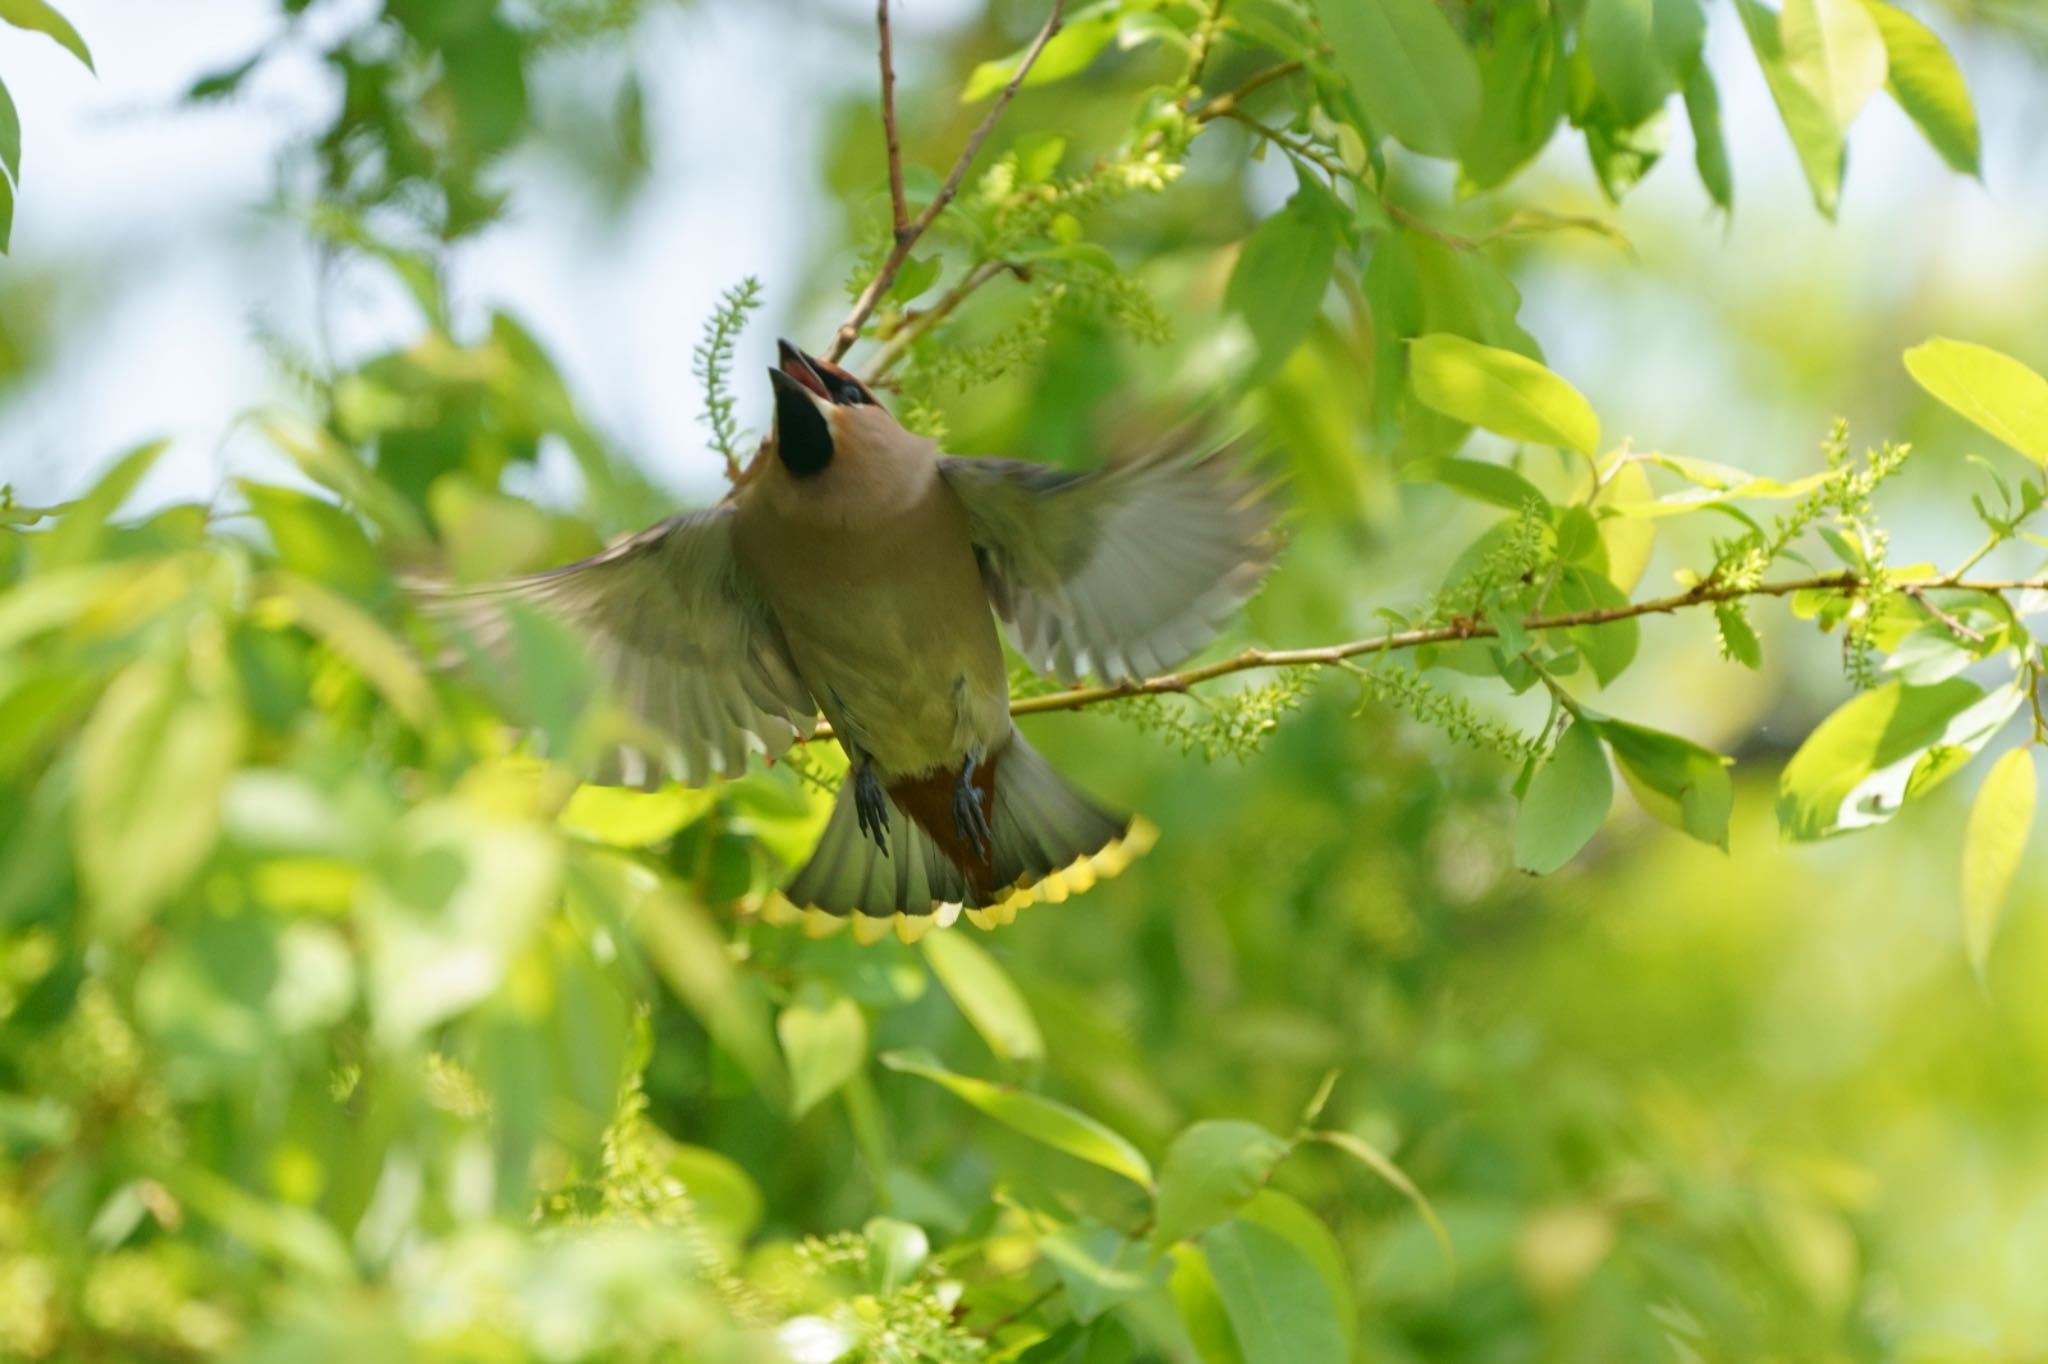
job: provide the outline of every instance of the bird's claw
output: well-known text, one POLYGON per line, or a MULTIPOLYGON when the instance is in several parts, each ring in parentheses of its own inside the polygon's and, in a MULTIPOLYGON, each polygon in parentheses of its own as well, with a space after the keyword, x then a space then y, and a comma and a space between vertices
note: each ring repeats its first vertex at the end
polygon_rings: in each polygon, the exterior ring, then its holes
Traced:
POLYGON ((987 814, 983 809, 973 778, 977 765, 973 757, 969 755, 956 782, 953 797, 953 814, 957 831, 962 840, 977 851, 984 860, 992 858, 992 831, 987 814))
POLYGON ((854 795, 857 818, 861 832, 873 840, 884 857, 888 856, 887 833, 889 821, 889 803, 885 789, 871 766, 864 763, 857 767, 854 775, 855 787, 854 795))

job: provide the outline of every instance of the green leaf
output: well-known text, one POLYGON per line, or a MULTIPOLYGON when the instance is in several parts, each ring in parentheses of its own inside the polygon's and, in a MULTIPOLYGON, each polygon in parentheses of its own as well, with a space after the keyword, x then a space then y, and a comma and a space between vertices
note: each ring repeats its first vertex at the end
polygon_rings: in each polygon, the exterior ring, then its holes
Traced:
POLYGON ((287 609, 291 618, 348 662, 410 726, 426 728, 436 711, 432 689, 412 652, 387 631, 377 620, 346 599, 309 580, 279 569, 265 579, 271 595, 287 609))
POLYGON ((1170 1145, 1160 1172, 1154 1242, 1163 1245, 1193 1236, 1234 1215, 1262 1187, 1276 1165, 1288 1154, 1292 1145, 1254 1123, 1236 1120, 1216 1120, 1197 1122, 1181 1132, 1170 1145))
POLYGON ((1881 823, 1892 817, 1911 793, 1916 795, 1951 770, 1952 750, 1970 753, 1983 746, 2023 700, 2019 688, 2007 685, 1988 693, 1966 679, 1954 678, 1932 687, 1914 687, 1896 682, 1856 695, 1821 723, 1800 747, 1781 774, 1778 805, 1780 827, 1789 839, 1810 840, 1881 823))
POLYGON ((717 804, 720 795, 715 788, 689 788, 671 784, 650 792, 626 788, 579 785, 556 819, 564 830, 616 848, 639 848, 661 843, 704 816, 717 804))
POLYGON ((1282 209, 1262 222, 1244 243, 1226 289, 1225 307, 1243 317, 1259 352, 1252 379, 1259 382, 1275 374, 1305 338, 1320 311, 1331 276, 1338 243, 1334 206, 1325 191, 1305 185, 1282 209))
POLYGON ((1784 58, 1790 75, 1808 90, 1845 134, 1870 97, 1884 84, 1887 66, 1885 42, 1877 24, 1860 0, 1785 0, 1780 22, 1784 58))
POLYGON ((1435 333, 1416 338, 1409 348, 1410 376, 1417 399, 1438 412, 1514 439, 1552 445, 1593 456, 1599 446, 1600 424, 1590 405, 1574 387, 1536 361, 1508 350, 1482 345, 1450 333, 1435 333))
POLYGON ((1085 1223, 1065 1227, 1039 1240, 1040 1252, 1053 1266, 1065 1290, 1069 1309, 1077 1322, 1088 1323, 1106 1311, 1151 1289, 1161 1278, 1166 1262, 1155 1255, 1144 1241, 1099 1224, 1085 1223))
MULTIPOLYGON (((1656 0, 1589 0, 1578 32, 1597 85, 1625 126, 1634 127, 1658 111, 1673 89, 1675 74, 1665 61, 1655 31, 1658 5, 1656 0)), ((1678 6, 1667 3, 1675 12, 1678 6)))
POLYGON ((11 231, 14 202, 14 192, 11 184, 5 176, 0 176, 0 254, 6 253, 11 242, 11 231))
POLYGON ((1337 1314, 1337 1305, 1317 1265, 1297 1245, 1266 1226, 1240 1218, 1209 1230, 1199 1244, 1245 1364, 1341 1364, 1347 1357, 1344 1327, 1337 1314))
POLYGON ((94 70, 93 60, 87 46, 74 27, 56 10, 44 0, 0 0, 0 21, 22 29, 46 34, 77 57, 90 70, 94 70))
POLYGON ((361 601, 375 601, 389 584, 383 568, 359 522, 331 503, 293 489, 242 481, 239 485, 254 514, 264 524, 282 564, 293 572, 361 601))
POLYGON ((767 1008, 751 978, 743 977, 734 964, 724 935, 701 906, 667 884, 650 885, 641 879, 639 869, 608 854, 602 859, 583 858, 578 870, 612 883, 608 901, 634 907, 632 922, 645 953, 676 995, 701 1021, 716 1043, 739 1063, 772 1105, 786 1107, 792 1084, 767 1022, 767 1008))
POLYGON ((1553 873, 1573 858, 1601 827, 1612 800, 1612 779, 1598 734, 1592 724, 1577 720, 1564 733, 1547 761, 1538 769, 1522 802, 1514 836, 1514 857, 1517 868, 1537 874, 1553 873))
POLYGON ((1026 1001, 998 962, 963 932, 939 931, 926 935, 921 945, 927 961, 953 1001, 1000 1060, 1036 1063, 1045 1057, 1043 1037, 1026 1001))
POLYGON ((0 180, 20 181, 21 134, 18 113, 4 82, 0 80, 0 180))
POLYGON ((1480 75, 1471 54, 1446 17, 1430 0, 1315 0, 1323 32, 1334 51, 1336 66, 1370 121, 1416 152, 1444 158, 1455 157, 1475 128, 1481 101, 1480 75))
POLYGON ((311 479, 339 495, 396 540, 418 542, 428 539, 423 523, 414 507, 369 469, 354 452, 327 431, 288 414, 272 413, 258 417, 257 426, 311 479))
POLYGON ((1972 969, 1983 979, 1991 945, 2034 820, 2038 782, 2031 747, 2021 747, 2002 756, 1992 767, 1973 804, 1965 833, 1961 878, 1961 894, 1965 943, 1972 969))
POLYGON ((1712 201, 1725 212, 1733 210, 1732 170, 1723 131, 1718 90, 1707 63, 1703 61, 1696 64, 1684 84, 1684 95, 1688 118, 1694 140, 1696 170, 1712 201))
POLYGON ((1806 177, 1817 208, 1830 219, 1837 211, 1846 157, 1846 140, 1832 113, 1790 69, 1783 46, 1778 15, 1757 0, 1736 0, 1736 7, 1806 177))
POLYGON ((1963 173, 1981 176, 1979 129, 1976 114, 1962 74, 1941 39, 1916 18, 1882 0, 1862 0, 1883 36, 1888 62, 1888 91, 1947 164, 1963 173))
POLYGON ((1349 1155, 1397 1190, 1410 1202, 1436 1239, 1447 1263, 1455 1263, 1455 1253, 1448 1231, 1429 1199, 1397 1163, 1370 1143, 1350 1132, 1339 1130, 1325 1130, 1312 1133, 1314 1139, 1331 1145, 1349 1155))
POLYGON ((867 1056, 868 1030, 864 1013, 850 997, 831 993, 812 982, 797 999, 781 1011, 777 1021, 777 1032, 790 1073, 790 1114, 797 1119, 834 1092, 860 1069, 867 1056))
POLYGON ((1726 849, 1733 798, 1729 759, 1681 737, 1615 720, 1602 720, 1598 727, 1628 782, 1645 809, 1664 822, 1709 845, 1726 849))
POLYGON ((1947 627, 1939 624, 1929 624, 1905 636, 1887 656, 1883 670, 1894 674, 1911 686, 1929 686, 1958 675, 1978 661, 1978 656, 1959 642, 1947 627))
POLYGON ((1513 469, 1480 461, 1444 457, 1412 461, 1400 470, 1403 482, 1428 482, 1451 488, 1468 497, 1518 512, 1532 504, 1548 508, 1548 501, 1534 484, 1513 469))
POLYGON ((43 571, 87 562, 98 556, 110 521, 170 444, 161 440, 143 444, 123 453, 84 495, 67 505, 40 546, 39 566, 43 571))
POLYGON ((75 828, 80 878, 98 930, 113 937, 133 932, 153 916, 204 864, 221 832, 223 795, 240 757, 244 733, 239 710, 227 696, 197 693, 169 663, 144 657, 115 677, 90 717, 79 740, 75 828))
MULTIPOLYGON (((1074 76, 1087 68, 1116 35, 1122 18, 1117 0, 1106 0, 1070 15, 1059 33, 1049 40, 1021 84, 1025 89, 1074 76)), ((1009 82, 1030 48, 1028 44, 1001 58, 980 63, 971 74, 961 96, 962 103, 971 103, 995 94, 1009 82)))
POLYGON ((2021 362, 1986 346, 1945 338, 1935 338, 1904 353, 1905 367, 1919 385, 1943 404, 2036 463, 2048 468, 2048 380, 2021 362))
MULTIPOLYGON (((1640 647, 1640 621, 1633 617, 1623 617, 1609 621, 1568 627, 1565 634, 1579 650, 1602 688, 1612 684, 1633 662, 1640 647)), ((1558 583, 1558 600, 1564 610, 1573 614, 1624 609, 1629 598, 1603 576, 1575 563, 1565 566, 1558 583)))
POLYGON ((1182 1326, 1202 1364, 1244 1364, 1244 1356, 1239 1347, 1210 1266, 1199 1247, 1189 1244, 1175 1246, 1169 1254, 1171 1269, 1168 1286, 1182 1326))
POLYGON ((1149 1189, 1153 1181, 1149 1163, 1128 1140, 1094 1119, 1042 1096, 952 1072, 926 1052, 886 1052, 879 1058, 888 1068, 933 1081, 990 1117, 1043 1144, 1119 1174, 1149 1189))
POLYGON ((1717 624, 1724 651, 1729 657, 1754 671, 1760 669, 1762 660, 1761 643, 1759 637, 1739 604, 1732 602, 1722 602, 1715 605, 1717 624))
POLYGON ((1238 1216, 1240 1221, 1264 1227, 1294 1245, 1316 1268, 1330 1294, 1343 1335, 1347 1359, 1355 1358, 1357 1326, 1357 1301, 1352 1287, 1353 1275, 1335 1235, 1325 1221, 1293 1197, 1269 1187, 1258 1192, 1238 1216))

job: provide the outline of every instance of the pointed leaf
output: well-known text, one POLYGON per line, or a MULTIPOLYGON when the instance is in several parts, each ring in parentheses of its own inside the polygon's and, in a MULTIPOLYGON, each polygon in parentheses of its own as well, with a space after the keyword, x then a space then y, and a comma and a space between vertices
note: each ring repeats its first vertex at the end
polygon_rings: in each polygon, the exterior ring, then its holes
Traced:
POLYGON ((921 944, 927 961, 953 1001, 999 1059, 1032 1063, 1045 1058, 1044 1039, 1027 1003, 996 959, 962 932, 941 931, 929 934, 921 944))
POLYGON ((2033 823, 2037 792, 2037 777, 2031 748, 2021 747, 2006 754, 1993 765, 1973 805, 1964 840, 1961 886, 1965 944, 1973 970, 1983 978, 1989 951, 2033 823))
POLYGON ((782 1010, 777 1020, 777 1032, 790 1074, 790 1115, 798 1119, 840 1087, 859 1070, 867 1055, 868 1031, 864 1014, 854 1001, 845 995, 829 996, 822 989, 813 989, 782 1010))
POLYGON ((1457 335, 1439 332, 1416 338, 1409 347, 1410 375, 1416 398, 1438 412, 1508 437, 1575 450, 1590 457, 1598 450, 1600 424, 1589 403, 1573 386, 1536 361, 1514 352, 1482 345, 1457 335))
POLYGON ((1169 1147, 1160 1174, 1154 1242, 1163 1245, 1192 1236, 1230 1217, 1262 1187, 1276 1165, 1290 1152, 1290 1144, 1255 1123, 1235 1120, 1198 1121, 1180 1133, 1169 1147))
POLYGON ((1456 156, 1476 125, 1482 88, 1475 60, 1444 14, 1429 0, 1315 0, 1323 32, 1335 53, 1335 64, 1370 121, 1413 150, 1446 159, 1456 156))
POLYGON ((2040 465, 2048 468, 2048 380, 2021 362, 1986 346, 1945 338, 1935 338, 1904 353, 1904 366, 1921 387, 1963 417, 2040 465))
POLYGON ((1845 134, 1870 97, 1884 84, 1887 67, 1885 43, 1877 24, 1860 0, 1785 0, 1780 26, 1786 64, 1793 78, 1806 88, 1833 119, 1836 127, 1845 134))
POLYGON ((18 182, 20 174, 21 134, 18 113, 4 82, 0 80, 0 180, 10 179, 18 182))
POLYGON ((984 1113, 1034 1140, 1129 1178, 1144 1187, 1152 1187, 1152 1173, 1148 1162, 1128 1140, 1094 1119, 1040 1095, 952 1072, 925 1052, 886 1052, 879 1058, 888 1068, 933 1081, 984 1113))
POLYGON ((90 70, 94 69, 93 60, 87 46, 74 27, 56 10, 44 0, 0 0, 0 21, 25 30, 44 33, 71 52, 90 70))
POLYGON ((1599 727, 1631 787, 1647 810, 1660 820, 1709 845, 1726 849, 1734 793, 1728 770, 1731 760, 1678 736, 1620 721, 1604 720, 1599 727))
POLYGON ((1334 264, 1338 242, 1336 210, 1325 191, 1305 186, 1279 211, 1257 226, 1242 248, 1225 292, 1225 307, 1242 317, 1257 347, 1258 357, 1253 373, 1255 383, 1274 376, 1308 334, 1322 306, 1334 264))
POLYGON ((1981 175, 1979 126, 1964 77, 1942 40, 1913 16, 1881 0, 1863 0, 1884 39, 1888 60, 1888 91, 1946 163, 1963 174, 1981 175))
POLYGON ((1515 865, 1522 870, 1538 874, 1553 873, 1577 854, 1601 827, 1612 800, 1612 778, 1600 740, 1592 724, 1578 720, 1565 731, 1548 760, 1537 771, 1522 802, 1514 836, 1515 865))
POLYGON ((1454 1251, 1448 1231, 1429 1199, 1398 1164, 1376 1147, 1352 1133, 1339 1130, 1325 1130, 1311 1134, 1315 1139, 1329 1144, 1346 1153, 1391 1185, 1408 1199, 1436 1239, 1447 1261, 1455 1260, 1454 1251))
POLYGON ((1707 63, 1702 61, 1695 65, 1684 86, 1684 95, 1688 118, 1695 144, 1695 166, 1700 179, 1714 203, 1725 212, 1732 211, 1733 201, 1732 171, 1722 126, 1718 89, 1707 63))
POLYGON ((1826 217, 1833 218, 1838 206, 1845 163, 1845 138, 1830 109, 1791 71, 1784 51, 1778 14, 1756 0, 1736 0, 1737 10, 1809 184, 1816 206, 1826 217))

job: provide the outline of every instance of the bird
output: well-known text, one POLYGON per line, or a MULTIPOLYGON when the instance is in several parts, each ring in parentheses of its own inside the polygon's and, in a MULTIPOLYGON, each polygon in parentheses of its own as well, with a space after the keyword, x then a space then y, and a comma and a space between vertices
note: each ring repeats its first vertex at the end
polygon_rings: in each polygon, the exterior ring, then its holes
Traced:
POLYGON ((1272 491, 1243 472, 1231 445, 1189 455, 1184 444, 1084 472, 1007 458, 950 456, 902 424, 851 371, 782 340, 769 374, 775 417, 759 453, 717 506, 672 516, 584 561, 519 579, 433 593, 436 610, 484 650, 506 645, 511 601, 552 616, 580 640, 643 737, 612 749, 587 780, 648 788, 668 778, 693 785, 742 772, 754 751, 772 760, 816 734, 821 714, 848 759, 848 772, 813 854, 762 911, 821 933, 849 920, 864 941, 894 930, 907 942, 963 911, 979 927, 1008 922, 1023 903, 1075 894, 1145 850, 1156 832, 1144 819, 1102 805, 1061 776, 1014 726, 998 618, 1026 663, 1065 682, 1134 679, 1167 669, 1206 645, 1260 584, 1277 551, 1272 491))

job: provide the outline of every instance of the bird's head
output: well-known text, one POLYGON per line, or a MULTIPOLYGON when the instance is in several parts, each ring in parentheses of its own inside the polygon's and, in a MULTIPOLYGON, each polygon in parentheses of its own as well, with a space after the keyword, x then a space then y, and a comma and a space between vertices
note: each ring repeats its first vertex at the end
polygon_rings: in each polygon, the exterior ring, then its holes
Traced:
POLYGON ((774 443, 779 460, 791 475, 800 478, 822 473, 836 458, 857 457, 863 450, 874 448, 902 429, 860 380, 835 363, 808 355, 785 340, 780 340, 778 365, 768 370, 775 397, 774 443))

